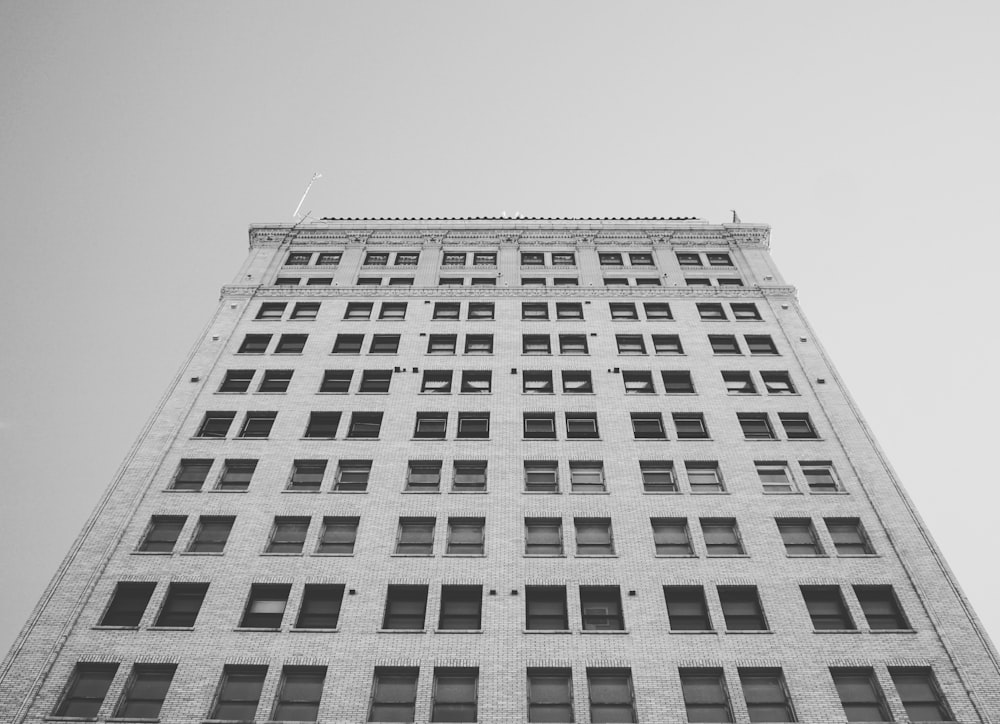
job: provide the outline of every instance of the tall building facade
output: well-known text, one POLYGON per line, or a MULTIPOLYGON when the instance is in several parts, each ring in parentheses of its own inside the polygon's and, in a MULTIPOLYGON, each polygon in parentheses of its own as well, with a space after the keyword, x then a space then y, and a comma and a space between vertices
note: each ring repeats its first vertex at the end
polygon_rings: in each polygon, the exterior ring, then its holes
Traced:
POLYGON ((0 668, 0 713, 9 722, 89 721, 550 722, 999 722, 1000 686, 997 656, 769 255, 769 227, 751 224, 713 225, 694 219, 331 219, 305 224, 251 226, 249 255, 196 345, 0 668))

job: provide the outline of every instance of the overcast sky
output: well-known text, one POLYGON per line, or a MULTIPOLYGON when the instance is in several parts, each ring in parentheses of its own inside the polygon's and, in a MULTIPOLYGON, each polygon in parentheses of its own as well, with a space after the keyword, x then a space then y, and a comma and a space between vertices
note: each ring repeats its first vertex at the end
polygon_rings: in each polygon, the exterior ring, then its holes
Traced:
POLYGON ((736 208, 743 221, 771 223, 773 254, 852 392, 992 636, 1000 640, 1000 576, 996 574, 998 361, 996 208, 1000 194, 999 5, 994 2, 473 2, 66 2, 7 0, 0 3, 0 206, 3 226, 0 349, 0 655, 6 651, 203 326, 246 253, 248 223, 288 221, 312 173, 323 172, 303 208, 318 216, 446 216, 516 214, 546 216, 693 215, 719 224, 736 208))

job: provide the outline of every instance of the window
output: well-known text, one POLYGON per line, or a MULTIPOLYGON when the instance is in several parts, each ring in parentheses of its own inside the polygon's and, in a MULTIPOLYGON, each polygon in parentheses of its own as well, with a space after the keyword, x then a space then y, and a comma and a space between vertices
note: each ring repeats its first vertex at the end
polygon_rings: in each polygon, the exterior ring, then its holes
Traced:
POLYGON ((717 355, 738 355, 742 354, 739 345, 735 336, 731 335, 709 335, 709 340, 713 353, 717 355))
POLYGON ((465 340, 465 354, 493 354, 493 334, 487 334, 477 335, 467 334, 465 340))
POLYGON ((169 489, 176 490, 200 491, 214 461, 210 459, 182 459, 169 489))
POLYGON ((679 669, 681 686, 688 722, 734 722, 733 716, 723 673, 721 669, 679 669))
POLYGON ((398 350, 400 335, 389 335, 373 334, 369 350, 369 354, 396 354, 398 350))
POLYGON ((356 517, 324 517, 316 552, 323 554, 343 554, 348 555, 353 554, 360 519, 356 517))
POLYGON ((652 339, 655 353, 661 355, 683 355, 684 351, 680 339, 679 335, 657 335, 653 334, 652 339))
POLYGON ((409 460, 405 490, 409 491, 430 492, 438 492, 440 488, 441 470, 442 466, 441 461, 431 460, 409 460))
POLYGON ((583 630, 602 630, 621 631, 625 629, 619 586, 580 586, 579 591, 583 630))
POLYGON ((440 613, 438 625, 439 630, 481 630, 482 586, 443 585, 441 589, 441 598, 440 613))
POLYGON ((613 303, 609 303, 609 308, 612 320, 638 320, 638 313, 635 304, 631 303, 613 303))
POLYGON ((434 681, 430 722, 472 722, 477 721, 478 668, 443 668, 435 667, 434 672, 434 681))
POLYGON ((737 417, 745 438, 749 440, 773 440, 777 439, 768 417, 767 413, 738 413, 737 417))
POLYGON ((720 556, 741 555, 746 554, 740 539, 735 519, 727 518, 701 518, 700 522, 708 556, 720 556))
POLYGON ((256 320, 281 320, 287 303, 269 302, 267 303, 262 303, 256 316, 256 320))
POLYGON ((366 266, 383 266, 387 265, 389 256, 388 253, 374 252, 370 252, 366 254, 363 264, 366 266))
POLYGON ((823 556, 823 550, 811 520, 807 518, 784 518, 775 520, 787 554, 791 556, 823 556))
POLYGON ((676 255, 678 262, 680 266, 690 266, 699 267, 703 265, 700 255, 697 253, 687 253, 677 252, 676 255))
POLYGON ((690 287, 708 287, 712 286, 710 278, 696 278, 686 277, 685 280, 686 285, 690 287))
POLYGON ((458 424, 457 439, 485 439, 489 437, 490 412, 458 412, 458 424))
POLYGON ((342 256, 342 252, 320 252, 315 263, 319 266, 331 266, 339 264, 342 256))
POLYGON ((325 370, 319 391, 321 393, 348 393, 353 375, 353 370, 325 370))
POLYGON ((609 287, 614 286, 628 286, 629 282, 628 278, 624 277, 603 277, 604 285, 609 287))
POLYGON ((876 681, 874 671, 868 667, 859 669, 831 669, 830 672, 848 722, 887 722, 892 721, 882 693, 876 681))
POLYGON ((486 394, 491 392, 491 371, 473 371, 467 370, 462 372, 460 390, 463 393, 480 394, 486 394))
POLYGON ((561 518, 525 518, 525 555, 534 555, 559 556, 563 555, 562 527, 561 518))
POLYGON ((666 394, 694 394, 695 390, 690 371, 671 371, 663 370, 661 374, 664 386, 664 390, 666 394))
POLYGON ((435 520, 431 518, 400 518, 398 535, 394 554, 401 555, 421 555, 428 556, 433 554, 435 520))
POLYGON ((522 335, 522 353, 526 355, 533 354, 542 354, 546 355, 551 354, 550 336, 546 335, 522 335))
POLYGON ((263 584, 253 584, 248 599, 240 624, 241 628, 255 628, 276 629, 281 626, 291 586, 286 584, 281 585, 263 584))
POLYGON ((258 388, 258 392, 265 393, 282 393, 286 392, 293 374, 293 370, 266 370, 258 388))
POLYGON ((708 439, 709 435, 703 415, 700 413, 673 413, 672 415, 678 439, 708 439))
POLYGON ((224 412, 210 411, 205 413, 203 420, 196 434, 196 437, 205 438, 221 439, 226 437, 230 427, 235 418, 236 412, 224 412))
POLYGON ((652 518, 651 523, 656 554, 662 556, 693 556, 694 552, 690 537, 687 520, 683 518, 652 518))
POLYGON ((414 282, 413 277, 389 277, 389 286, 412 286, 414 282))
POLYGON ((434 304, 432 315, 432 319, 439 320, 443 319, 448 320, 458 320, 460 317, 460 303, 444 302, 438 302, 434 304))
POLYGON ((641 335, 616 335, 616 341, 619 354, 629 354, 642 355, 646 354, 646 350, 643 339, 641 335))
POLYGON ((834 586, 803 586, 801 592, 815 630, 854 630, 855 628, 838 587, 834 586))
POLYGON ((389 393, 393 370, 366 370, 362 372, 361 381, 358 390, 359 393, 389 393))
POLYGON ((267 670, 267 666, 225 666, 215 702, 209 715, 210 719, 221 719, 251 721, 255 718, 267 670))
POLYGON ((528 722, 574 722, 574 715, 572 701, 572 674, 570 669, 548 668, 529 668, 527 672, 528 722))
POLYGON ((334 491, 339 492, 364 492, 367 487, 372 464, 370 460, 341 460, 338 465, 334 491))
POLYGON ((285 265, 307 265, 310 263, 312 256, 312 252, 291 252, 286 258, 285 265))
POLYGON ((217 392, 234 393, 243 393, 247 392, 251 383, 254 374, 254 370, 227 370, 224 379, 217 392))
POLYGON ((625 394, 654 394, 655 390, 651 373, 647 371, 632 371, 624 370, 622 374, 625 394))
POLYGON ((717 493, 725 491, 721 474, 716 462, 694 462, 686 461, 685 465, 689 485, 692 493, 717 493))
POLYGON ((407 303, 403 302, 397 303, 385 302, 380 306, 379 320, 392 320, 396 321, 405 319, 407 308, 407 303))
POLYGON ((277 412, 247 412, 241 429, 239 435, 240 438, 264 439, 268 437, 276 418, 277 412))
POLYGON ((558 468, 556 462, 548 461, 524 461, 525 481, 525 492, 558 493, 558 468))
POLYGON ((650 253, 629 253, 629 258, 631 266, 654 266, 653 255, 650 253))
POLYGON ((907 714, 911 721, 917 722, 930 721, 955 721, 932 671, 928 668, 890 668, 889 672, 907 714))
POLYGON ((739 371, 723 371, 722 375, 726 389, 728 394, 757 394, 756 387, 749 372, 739 371))
POLYGON ((817 439, 819 437, 808 413, 778 413, 779 419, 784 429, 786 436, 790 439, 817 439))
POLYGON ((672 320, 673 318, 671 309, 668 303, 652 303, 648 302, 643 304, 647 321, 668 320, 672 320))
POLYGON ((583 320, 584 318, 582 303, 568 303, 556 303, 556 316, 557 320, 583 320))
POLYGON ((53 712, 53 716, 96 719, 118 668, 118 663, 77 663, 72 675, 59 703, 53 712))
POLYGON ((545 303, 522 303, 522 320, 546 320, 549 318, 548 313, 548 305, 545 303))
POLYGON ((544 253, 522 252, 520 256, 520 264, 523 266, 545 265, 544 253))
POLYGON ((630 669, 594 669, 588 668, 587 672, 591 721, 596 723, 605 722, 635 722, 636 718, 630 669))
POLYGON ((529 439, 556 439, 555 429, 554 413, 526 413, 523 413, 523 430, 524 438, 529 439))
POLYGON ((444 252, 442 263, 445 266, 465 266, 466 260, 466 252, 444 252))
POLYGON ((448 525, 448 535, 446 553, 456 555, 484 555, 485 537, 484 531, 485 525, 485 518, 449 518, 448 525))
POLYGON ((306 349, 306 340, 310 338, 308 334, 283 334, 278 339, 278 343, 274 349, 274 354, 302 354, 302 350, 306 349))
POLYGON ((455 460, 452 489, 452 493, 469 492, 485 492, 487 479, 487 463, 483 461, 477 461, 455 460))
POLYGON ((238 350, 238 354, 264 354, 270 342, 272 335, 268 334, 247 334, 238 350))
POLYGON ((307 438, 333 439, 336 435, 341 416, 341 412, 321 412, 315 411, 310 413, 310 415, 307 426, 303 436, 307 438))
POLYGON ((579 286, 579 279, 576 277, 554 277, 552 281, 553 281, 554 286, 579 286))
POLYGON ((640 471, 642 477, 644 493, 673 493, 678 492, 677 482, 672 461, 639 461, 640 471))
POLYGON ((421 392, 426 393, 447 394, 451 392, 452 379, 453 373, 451 370, 442 370, 438 371, 424 370, 421 388, 421 392))
POLYGON ((740 668, 739 673, 743 692, 751 722, 795 722, 796 718, 781 669, 746 669, 740 668))
POLYGON ((598 492, 605 492, 606 488, 604 475, 603 462, 589 462, 571 461, 569 464, 570 470, 571 491, 579 493, 598 492))
POLYGON ((373 308, 373 303, 349 302, 346 307, 344 317, 345 320, 366 320, 370 319, 373 308))
POLYGON ((832 539, 838 555, 869 555, 874 554, 874 550, 860 520, 856 518, 826 518, 825 523, 832 539))
POLYGON ((554 393, 552 371, 522 371, 522 392, 529 394, 549 394, 554 393))
POLYGON ((319 709, 327 667, 305 666, 285 666, 282 670, 282 674, 271 719, 278 722, 292 721, 317 722, 319 709))
POLYGON ((624 266, 622 256, 620 253, 599 253, 599 261, 601 266, 621 267, 624 266))
POLYGON ((755 304, 753 303, 732 303, 730 305, 734 319, 741 321, 747 321, 760 320, 761 316, 755 304))
POLYGON ((332 352, 334 354, 360 354, 362 347, 364 336, 356 334, 337 334, 332 352))
POLYGON ((560 354, 566 355, 577 354, 589 354, 587 340, 585 335, 558 335, 559 342, 560 354))
POLYGON ((485 303, 474 303, 470 302, 468 306, 468 320, 493 320, 495 316, 495 306, 493 302, 485 303))
POLYGON ((642 413, 632 412, 630 416, 635 439, 666 439, 666 434, 661 414, 659 413, 642 413))
POLYGON ((185 516, 153 516, 138 549, 142 552, 168 553, 172 552, 178 538, 186 520, 185 516))
POLYGON ((416 690, 419 668, 394 668, 376 667, 374 676, 372 700, 368 718, 368 722, 413 722, 415 717, 416 690))
POLYGON ((753 355, 777 355, 778 351, 772 339, 769 335, 746 335, 745 339, 749 352, 753 355))
POLYGON ((593 393, 593 386, 590 371, 562 371, 562 391, 565 393, 574 394, 593 393))
POLYGON ((165 700, 177 666, 170 664, 135 664, 122 696, 113 716, 117 718, 158 719, 163 704, 165 700))
POLYGON ((583 438, 599 438, 599 433, 596 413, 570 413, 566 412, 565 417, 567 439, 583 438))
POLYGON ((171 583, 169 587, 155 622, 156 627, 166 627, 189 628, 194 626, 209 586, 209 583, 171 583))
POLYGON ((428 338, 427 354, 440 355, 453 355, 456 353, 457 335, 439 335, 431 334, 428 338))
POLYGON ((351 417, 350 424, 347 435, 348 438, 376 438, 379 436, 383 413, 379 412, 354 412, 351 417))
POLYGON ((756 586, 721 586, 717 588, 727 631, 764 631, 768 629, 756 586))
POLYGON ((696 305, 700 318, 707 321, 723 321, 727 320, 725 310, 722 304, 714 303, 700 303, 696 305))
POLYGON ((473 264, 476 266, 496 266, 497 262, 497 252, 478 252, 473 254, 473 264))
POLYGON ((526 614, 526 630, 568 630, 568 621, 566 591, 565 587, 559 586, 525 586, 526 614))
POLYGON ((389 585, 382 628, 400 630, 420 630, 424 628, 424 624, 427 596, 427 586, 399 585, 389 585))
POLYGON ((320 303, 306 302, 298 302, 293 308, 290 319, 295 320, 304 320, 313 321, 318 317, 318 313, 320 309, 320 303))
POLYGON ((533 286, 537 287, 539 286, 544 287, 546 284, 546 279, 543 277, 522 277, 520 281, 522 286, 533 286))
POLYGON ((911 627, 906 618, 891 585, 881 585, 877 586, 854 586, 854 590, 871 630, 909 630, 911 627))
POLYGON ((780 371, 765 372, 761 372, 761 377, 764 383, 765 388, 769 394, 795 394, 796 390, 792 382, 788 372, 780 371))
POLYGON ((116 587, 111 600, 101 620, 99 625, 106 626, 137 627, 140 622, 155 588, 156 583, 136 582, 119 582, 116 587))
POLYGON ((615 553, 610 519, 586 518, 575 518, 574 522, 576 533, 576 556, 593 556, 614 555, 615 553))
POLYGON ((309 517, 276 517, 274 523, 266 550, 267 553, 289 553, 300 554, 303 549, 309 526, 310 521, 309 517))
POLYGON ((671 631, 711 631, 712 627, 702 586, 664 586, 664 593, 671 631))
POLYGON ((419 439, 444 439, 446 434, 448 413, 440 412, 417 412, 414 433, 414 438, 419 439))
POLYGON ((229 516, 201 516, 194 536, 188 548, 188 552, 207 553, 221 553, 224 549, 235 521, 235 517, 229 516))
POLYGON ((496 286, 497 280, 495 277, 470 277, 470 284, 473 286, 477 286, 481 285, 488 286, 496 286))
POLYGON ((327 460, 294 460, 288 486, 288 490, 307 492, 318 492, 322 484, 327 464, 327 460))
POLYGON ((419 258, 419 252, 398 252, 395 257, 395 265, 400 266, 414 266, 418 264, 419 258))
POLYGON ((841 489, 838 483, 831 464, 826 462, 801 462, 800 465, 807 482, 810 492, 821 493, 839 492, 841 489))
POLYGON ((710 253, 706 254, 708 261, 711 266, 732 266, 733 264, 731 259, 728 253, 720 252, 715 253, 710 253))

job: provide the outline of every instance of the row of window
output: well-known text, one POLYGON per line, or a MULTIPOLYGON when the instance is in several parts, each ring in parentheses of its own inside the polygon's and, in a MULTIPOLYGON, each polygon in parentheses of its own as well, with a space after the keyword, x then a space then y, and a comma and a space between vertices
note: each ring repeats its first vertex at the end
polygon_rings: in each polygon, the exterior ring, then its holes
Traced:
MULTIPOLYGON (((610 318, 616 320, 670 321, 674 319, 670 304, 665 302, 647 302, 640 305, 629 302, 610 302, 609 306, 610 318)), ((316 320, 321 307, 321 302, 263 302, 254 319, 268 321, 295 320, 316 320)), ((377 319, 393 321, 406 320, 408 302, 382 302, 377 305, 372 302, 348 302, 342 319, 354 321, 377 319)), ((584 320, 583 304, 574 302, 556 302, 553 310, 548 302, 523 302, 521 306, 521 319, 530 321, 547 320, 584 320)), ((700 318, 707 321, 758 321, 762 319, 755 303, 730 303, 728 314, 725 305, 718 303, 697 303, 696 307, 700 318)), ((435 302, 432 311, 431 320, 462 320, 462 302, 435 302)), ((466 304, 466 320, 495 320, 495 302, 471 302, 466 304)))
MULTIPOLYGON (((598 252, 598 259, 601 266, 610 267, 655 267, 653 252, 598 252)), ((497 252, 442 251, 441 266, 480 266, 495 267, 497 263, 497 252)), ((575 251, 538 252, 522 251, 519 258, 521 266, 573 266, 577 264, 575 251)), ((363 261, 363 266, 414 266, 419 263, 420 251, 396 251, 392 252, 367 252, 363 261)), ((728 252, 677 252, 676 257, 681 266, 733 267, 733 262, 728 252)), ((339 264, 342 257, 342 252, 323 252, 295 251, 289 253, 284 262, 286 266, 330 266, 339 264)))
MULTIPOLYGON (((574 698, 573 672, 570 668, 528 668, 523 691, 527 722, 574 722, 579 715, 574 698)), ((318 721, 327 674, 325 666, 282 666, 268 721, 318 721)), ((731 692, 722 668, 679 668, 677 677, 688 722, 736 722, 731 692)), ((370 722, 413 722, 417 716, 419 667, 375 667, 366 720, 370 722)), ((431 722, 478 722, 479 668, 434 667, 428 716, 431 722)), ((253 721, 257 715, 268 674, 268 666, 225 665, 207 716, 211 720, 253 721)), ((751 722, 797 722, 791 695, 781 668, 741 668, 737 670, 743 705, 751 722)), ((848 722, 889 722, 895 720, 874 668, 830 668, 831 681, 848 722)), ((586 667, 587 703, 591 722, 638 722, 631 669, 586 667)), ((902 709, 911 722, 955 721, 931 668, 891 667, 887 670, 902 709)), ((134 664, 112 717, 155 719, 160 713, 176 672, 176 664, 134 664)), ((119 663, 77 663, 53 715, 97 719, 118 670, 119 663)))
MULTIPOLYGON (((718 461, 683 461, 683 477, 672 460, 640 460, 638 464, 644 493, 673 494, 688 492, 695 494, 728 492, 718 461)), ((552 460, 525 460, 523 464, 523 492, 557 494, 561 491, 561 478, 566 478, 570 492, 607 492, 609 483, 602 460, 568 461, 568 474, 560 475, 560 462, 552 460)), ((753 461, 763 492, 769 494, 793 494, 804 490, 816 494, 845 492, 830 461, 799 461, 800 475, 795 475, 787 460, 753 461)), ((439 493, 442 487, 444 465, 442 460, 408 460, 403 491, 439 493)), ((285 490, 300 492, 321 492, 327 473, 328 461, 324 459, 294 459, 285 490)), ((487 460, 453 460, 450 479, 452 493, 485 493, 487 489, 487 460)), ((332 492, 366 492, 370 480, 372 461, 340 459, 334 469, 332 492)), ((195 492, 203 489, 214 463, 212 458, 181 459, 169 486, 169 490, 195 492)), ((220 491, 242 492, 248 489, 258 463, 258 459, 225 459, 214 489, 220 491)))
MULTIPOLYGON (((654 549, 657 556, 694 557, 702 551, 709 557, 744 556, 747 552, 735 518, 711 517, 698 518, 700 541, 694 539, 686 517, 655 517, 650 519, 654 549)), ((346 516, 327 516, 322 518, 317 541, 310 542, 311 517, 306 516, 276 516, 263 553, 302 555, 308 542, 316 555, 353 555, 361 518, 346 516)), ((524 556, 563 556, 566 552, 563 537, 563 519, 559 517, 529 517, 524 519, 524 556)), ((435 548, 436 517, 403 516, 399 520, 393 552, 397 555, 433 556, 435 548)), ((610 518, 573 517, 575 552, 577 557, 617 555, 610 518)), ((482 555, 486 553, 486 519, 474 517, 448 517, 444 555, 482 555)), ((821 556, 826 554, 826 548, 810 518, 775 518, 775 524, 788 556, 821 556)), ((186 549, 190 553, 223 553, 236 520, 235 516, 200 516, 186 549)), ((859 518, 824 518, 834 548, 840 556, 873 555, 874 550, 859 518)), ((172 553, 186 522, 186 516, 153 516, 137 550, 148 553, 172 553)))
MULTIPOLYGON (((751 355, 780 355, 770 335, 743 335, 742 343, 737 335, 707 335, 710 347, 714 355, 743 355, 745 351, 751 355)), ((398 354, 401 334, 374 334, 370 336, 368 346, 365 350, 365 334, 337 334, 330 354, 360 355, 364 350, 369 354, 398 354)), ((685 351, 679 335, 650 335, 651 345, 647 346, 644 335, 620 335, 615 335, 618 353, 622 355, 646 355, 651 347, 655 354, 668 355, 684 355, 685 351)), ((428 338, 426 355, 456 355, 458 348, 458 334, 420 334, 428 338)), ((586 355, 590 353, 587 334, 558 334, 557 338, 559 354, 570 355, 586 355)), ((553 348, 550 334, 523 334, 522 339, 522 355, 551 355, 553 348)), ((494 354, 494 336, 491 334, 465 334, 464 354, 494 354)), ((308 334, 281 334, 272 354, 303 354, 308 334)), ((265 354, 270 347, 273 334, 246 334, 238 350, 238 354, 265 354)))
MULTIPOLYGON (((526 394, 553 394, 555 390, 555 374, 561 378, 561 392, 569 394, 589 394, 595 392, 591 370, 521 370, 521 391, 526 394)), ((620 370, 625 394, 655 394, 659 392, 653 370, 620 370)), ((457 391, 466 394, 492 393, 492 370, 460 370, 457 391)), ((691 372, 687 370, 661 370, 662 394, 697 394, 691 372)), ((360 380, 355 393, 389 393, 394 369, 361 370, 360 380)), ((455 370, 425 370, 420 381, 420 393, 449 394, 453 391, 455 370)), ((286 393, 294 373, 292 369, 264 369, 255 392, 261 393, 286 393)), ((722 380, 728 394, 757 394, 758 390, 754 374, 749 371, 721 371, 722 380)), ((787 371, 758 371, 764 392, 771 395, 796 394, 797 390, 787 371)), ((354 369, 324 370, 318 393, 349 393, 354 375, 354 369)), ((249 391, 258 371, 251 369, 227 370, 217 393, 245 393, 249 391)), ((475 342, 467 338, 467 346, 475 342)))
MULTIPOLYGON (((704 585, 667 585, 662 587, 670 632, 716 632, 712 611, 720 611, 726 633, 771 631, 756 585, 717 585, 718 606, 707 598, 704 585)), ((571 631, 567 586, 530 585, 524 587, 524 631, 552 632, 571 631)), ((615 585, 579 585, 579 631, 627 632, 620 588, 615 585)), ((428 585, 389 584, 379 630, 386 631, 423 631, 426 625, 429 589, 428 585)), ((840 585, 800 586, 800 594, 814 631, 858 631, 840 585)), ((437 631, 482 631, 483 587, 476 585, 442 585, 437 631)), ((870 631, 913 631, 891 585, 856 585, 849 587, 870 631)), ((238 623, 238 628, 277 630, 283 626, 293 584, 253 583, 238 623)), ((293 629, 337 630, 346 586, 339 584, 304 584, 293 629)), ((153 623, 155 628, 191 628, 195 625, 210 584, 170 582, 153 623)), ((135 628, 140 625, 157 586, 155 582, 118 582, 98 625, 115 628, 135 628)), ((520 595, 515 588, 510 596, 520 595)))
MULTIPOLYGON (((491 412, 456 412, 455 439, 486 439, 490 437, 491 412)), ((563 414, 565 439, 598 439, 600 435, 597 412, 567 412, 563 414)), ((522 416, 523 439, 557 439, 557 412, 525 412, 522 416)), ((449 412, 423 411, 416 413, 412 439, 445 439, 448 431, 449 412)), ((676 440, 712 439, 703 413, 678 412, 671 414, 676 440)), ((311 411, 303 435, 304 439, 336 439, 342 415, 340 411, 311 411)), ((630 416, 634 439, 668 439, 662 412, 631 412, 630 416)), ((236 437, 246 439, 264 439, 269 437, 277 416, 276 411, 250 411, 245 414, 236 437)), ((379 437, 383 419, 383 412, 351 412, 346 439, 370 439, 379 437)), ((213 439, 225 439, 237 415, 236 411, 207 411, 194 437, 213 439)), ((788 440, 820 439, 808 413, 776 413, 788 440)), ((777 435, 767 413, 738 413, 737 417, 746 438, 777 440, 777 435)), ((470 382, 481 387, 476 391, 488 392, 490 381, 488 373, 478 373, 470 382)))
MULTIPOLYGON (((558 276, 548 277, 520 277, 519 285, 525 287, 576 287, 581 285, 578 277, 558 276)), ((606 277, 602 279, 604 287, 632 286, 637 287, 663 287, 663 282, 658 276, 606 277)), ((498 286, 498 278, 494 276, 443 276, 438 278, 438 286, 498 286)), ((739 277, 684 277, 685 285, 691 287, 744 287, 744 282, 739 277)), ((362 275, 357 278, 355 284, 359 286, 413 286, 416 278, 391 276, 387 277, 362 275)), ((297 286, 302 283, 303 277, 279 276, 275 281, 275 286, 297 286)), ((328 286, 332 284, 332 277, 308 277, 304 279, 308 285, 328 286)))

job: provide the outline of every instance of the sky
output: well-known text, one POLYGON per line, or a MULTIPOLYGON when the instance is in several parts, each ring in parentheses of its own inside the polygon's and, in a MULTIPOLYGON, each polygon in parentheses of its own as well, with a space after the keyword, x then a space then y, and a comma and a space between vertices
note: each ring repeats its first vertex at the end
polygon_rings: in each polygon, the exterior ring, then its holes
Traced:
POLYGON ((729 221, 734 208, 743 221, 771 224, 772 254, 801 304, 991 636, 1000 642, 1000 576, 996 576, 998 473, 991 465, 1000 401, 996 308, 997 231, 988 228, 1000 197, 998 3, 860 2, 518 2, 136 2, 0 0, 0 270, 0 457, 0 654, 7 650, 218 303, 219 288, 233 278, 246 253, 250 223, 288 222, 311 176, 322 173, 302 209, 318 216, 697 216, 713 223, 729 221))

